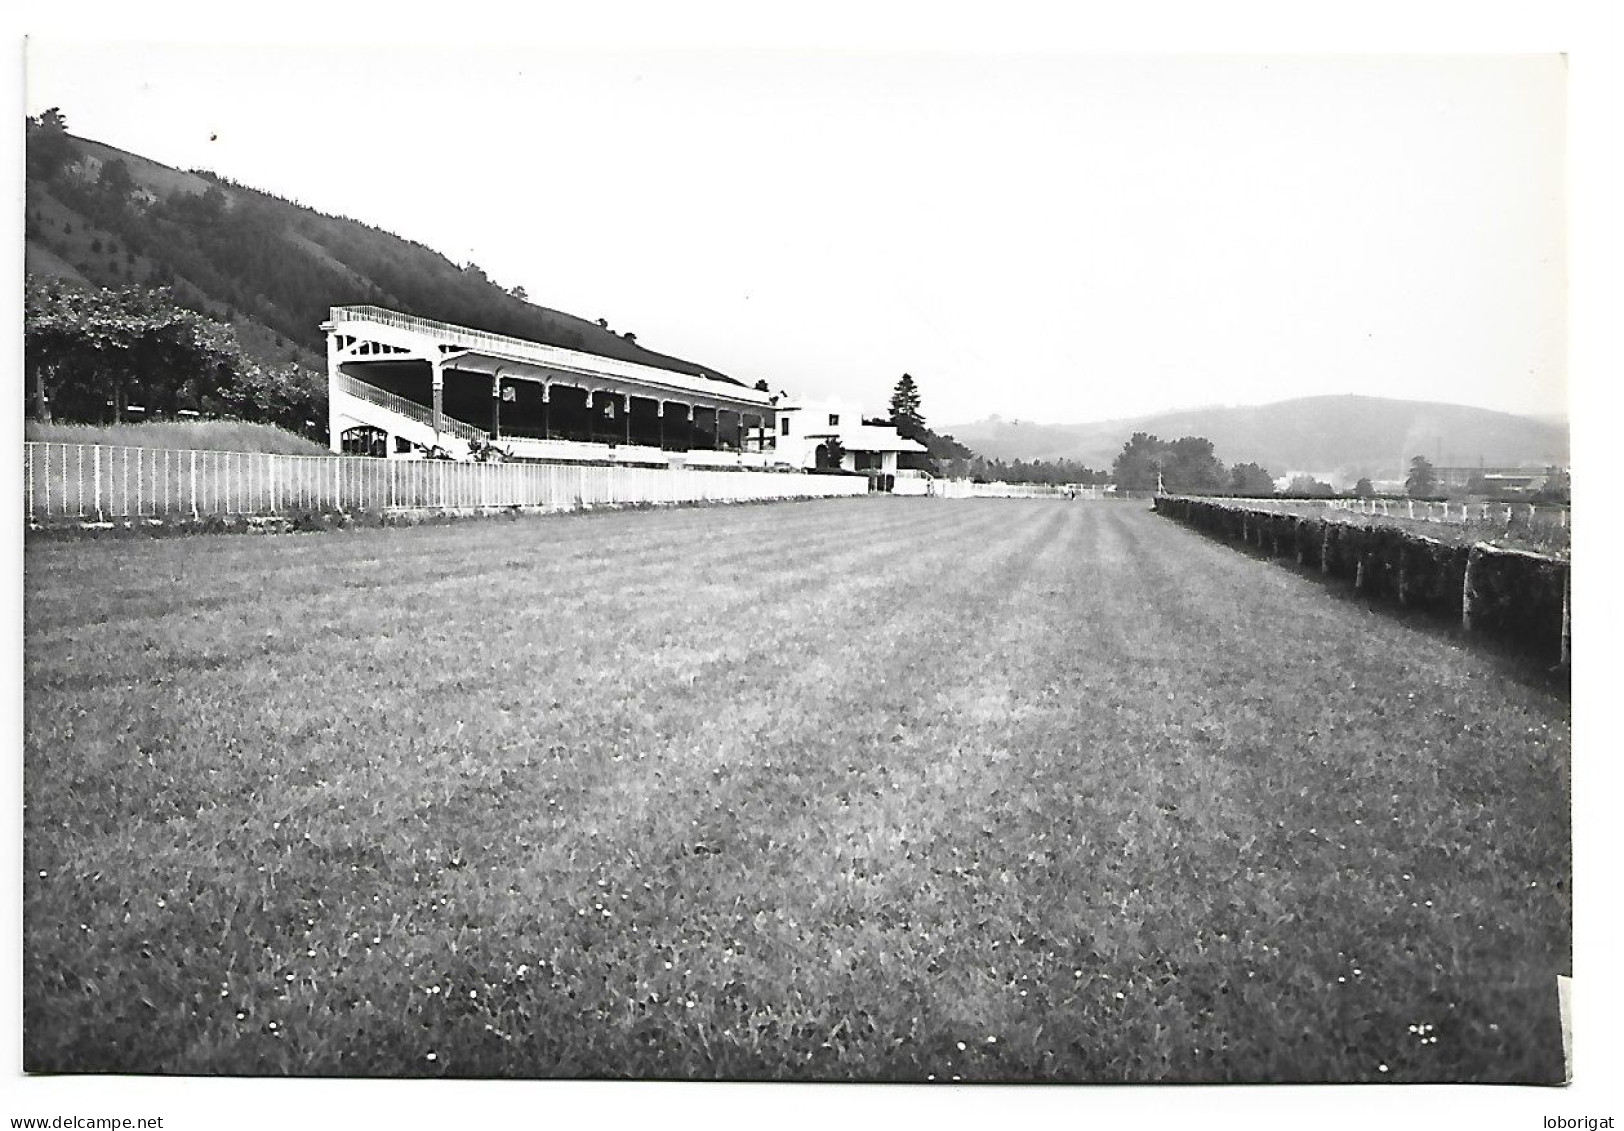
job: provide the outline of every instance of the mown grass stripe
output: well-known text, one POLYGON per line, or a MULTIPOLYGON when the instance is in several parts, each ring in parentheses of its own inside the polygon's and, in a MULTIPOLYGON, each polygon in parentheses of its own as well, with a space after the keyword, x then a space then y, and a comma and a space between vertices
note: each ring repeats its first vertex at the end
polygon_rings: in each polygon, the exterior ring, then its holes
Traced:
POLYGON ((889 499, 740 510, 604 514, 496 526, 264 540, 31 547, 26 648, 25 1013, 28 1067, 184 1071, 1123 1080, 1376 1078, 1549 1079, 1561 1071, 1548 975, 1567 964, 1566 704, 1487 659, 1183 533, 1135 507, 1046 501, 889 499), (454 573, 468 598, 421 606, 454 573), (1405 1027, 1424 1020, 1445 1038, 1422 1046, 1405 1027))

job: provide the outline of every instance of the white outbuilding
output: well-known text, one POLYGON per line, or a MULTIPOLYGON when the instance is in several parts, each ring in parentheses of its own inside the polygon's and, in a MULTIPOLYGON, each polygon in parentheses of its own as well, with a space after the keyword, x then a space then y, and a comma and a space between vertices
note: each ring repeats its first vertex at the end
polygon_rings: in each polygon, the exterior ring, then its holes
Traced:
POLYGON ((865 420, 859 407, 854 403, 837 400, 790 400, 776 405, 777 430, 775 454, 777 461, 807 468, 834 466, 838 455, 838 466, 849 471, 870 472, 891 476, 896 475, 899 455, 904 452, 923 453, 927 451, 924 445, 901 436, 892 425, 865 420))

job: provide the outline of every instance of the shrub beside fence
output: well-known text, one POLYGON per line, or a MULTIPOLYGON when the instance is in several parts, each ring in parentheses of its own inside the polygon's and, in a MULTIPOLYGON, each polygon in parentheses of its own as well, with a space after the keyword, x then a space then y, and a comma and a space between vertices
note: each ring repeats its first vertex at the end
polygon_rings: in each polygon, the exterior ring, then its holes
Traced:
POLYGON ((1165 496, 1155 499, 1154 510, 1212 536, 1257 549, 1272 556, 1293 558, 1298 564, 1350 582, 1358 593, 1458 618, 1467 630, 1497 636, 1566 665, 1570 655, 1570 564, 1569 560, 1483 543, 1453 544, 1381 522, 1368 524, 1304 515, 1210 499, 1165 496))
POLYGON ((562 510, 594 505, 744 501, 865 495, 867 479, 774 472, 525 463, 488 464, 266 453, 167 450, 32 442, 25 444, 24 495, 27 521, 199 518, 234 515, 273 515, 315 511, 532 507, 562 510))

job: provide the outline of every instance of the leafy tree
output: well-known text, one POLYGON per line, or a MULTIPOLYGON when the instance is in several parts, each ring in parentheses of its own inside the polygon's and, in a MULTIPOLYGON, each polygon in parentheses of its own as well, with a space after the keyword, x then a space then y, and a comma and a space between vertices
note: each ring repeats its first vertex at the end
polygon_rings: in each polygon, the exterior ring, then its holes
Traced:
POLYGON ((1165 454, 1166 445, 1153 434, 1135 432, 1126 443, 1122 451, 1113 459, 1112 476, 1119 490, 1128 491, 1153 490, 1157 488, 1165 454))
POLYGON ((958 460, 966 461, 975 458, 975 453, 950 435, 935 433, 927 427, 921 426, 912 438, 926 448, 924 453, 907 452, 899 453, 898 468, 922 470, 935 474, 943 474, 943 464, 958 460))
POLYGON ((890 413, 891 423, 904 438, 917 439, 927 426, 922 413, 921 399, 915 380, 905 372, 895 385, 890 400, 890 413))
POLYGON ((316 393, 303 379, 305 371, 295 364, 268 367, 243 356, 232 380, 221 388, 217 395, 218 411, 243 419, 274 423, 293 431, 307 432, 306 422, 323 416, 316 393))
POLYGON ((1274 493, 1273 479, 1267 470, 1254 462, 1233 465, 1230 471, 1230 490, 1238 495, 1251 496, 1268 496, 1274 493))
POLYGON ((1329 484, 1307 475, 1296 475, 1288 484, 1287 493, 1292 495, 1316 497, 1330 497, 1336 494, 1335 489, 1329 484))
POLYGON ((837 469, 841 467, 845 454, 845 449, 838 438, 831 436, 819 444, 816 454, 816 464, 819 469, 837 469))
POLYGON ((161 292, 87 290, 57 281, 30 280, 25 293, 24 360, 35 381, 35 412, 43 416, 51 412, 77 420, 100 420, 110 400, 116 417, 132 398, 159 406, 165 400, 164 389, 171 391, 188 376, 218 388, 221 364, 229 361, 230 350, 209 322, 177 307, 161 292))
POLYGON ((34 117, 27 118, 25 126, 26 162, 27 176, 41 180, 51 180, 77 154, 73 140, 67 133, 67 122, 59 108, 53 107, 34 117))
POLYGON ((1418 455, 1411 459, 1409 473, 1406 479, 1406 492, 1411 497, 1424 497, 1436 495, 1438 487, 1438 481, 1434 465, 1423 456, 1418 455))
POLYGON ((136 187, 135 183, 124 160, 120 158, 108 162, 102 167, 98 182, 98 189, 112 200, 122 202, 126 200, 136 187))
MULTIPOLYGON (((1213 443, 1204 437, 1186 436, 1170 442, 1161 440, 1154 435, 1141 432, 1133 435, 1113 461, 1112 477, 1121 491, 1154 490, 1160 485, 1172 492, 1207 493, 1233 489, 1234 478, 1216 457, 1213 443)), ((1261 492, 1268 472, 1254 464, 1255 474, 1260 476, 1257 489, 1261 492)), ((1268 480, 1267 492, 1272 493, 1272 480, 1268 480)))
POLYGON ((1205 492, 1222 490, 1227 481, 1224 465, 1215 457, 1213 442, 1203 437, 1185 436, 1174 441, 1168 447, 1164 467, 1165 486, 1170 490, 1182 492, 1205 492))
POLYGON ((917 384, 910 374, 904 373, 894 387, 889 402, 890 416, 886 419, 871 423, 894 426, 900 436, 924 445, 926 452, 902 452, 898 459, 898 468, 922 470, 935 474, 944 474, 944 464, 975 459, 977 454, 950 435, 934 433, 928 426, 922 412, 922 402, 917 384))
POLYGON ((25 290, 24 362, 33 379, 35 415, 85 421, 104 420, 109 401, 116 419, 129 403, 140 403, 157 415, 170 414, 183 407, 302 427, 317 412, 315 391, 301 381, 298 370, 265 371, 244 356, 230 329, 178 305, 169 291, 138 288, 88 289, 57 280, 29 279, 25 290))
POLYGON ((1357 481, 1354 487, 1354 496, 1361 498, 1369 498, 1375 496, 1375 490, 1371 480, 1367 477, 1361 477, 1357 481))
POLYGON ((981 482, 1001 481, 1011 483, 1057 484, 1103 484, 1110 481, 1110 472, 1094 470, 1079 462, 1067 459, 1021 461, 1008 462, 972 455, 968 457, 946 460, 947 469, 956 476, 967 475, 981 482))

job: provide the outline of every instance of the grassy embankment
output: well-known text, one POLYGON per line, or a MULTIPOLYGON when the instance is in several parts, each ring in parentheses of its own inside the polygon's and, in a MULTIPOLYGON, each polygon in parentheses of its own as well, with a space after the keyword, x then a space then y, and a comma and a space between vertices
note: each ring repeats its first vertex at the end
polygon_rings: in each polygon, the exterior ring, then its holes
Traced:
POLYGON ((1569 971, 1568 705, 1450 637, 1365 608, 1127 504, 874 499, 743 509, 581 515, 459 527, 262 539, 30 545, 26 563, 25 1057, 30 1070, 1055 1080, 1547 1080, 1562 1076, 1555 974, 1569 971))
POLYGON ((161 421, 100 425, 29 421, 25 423, 25 440, 40 442, 105 445, 170 450, 262 452, 304 455, 330 455, 328 448, 303 436, 274 425, 236 420, 210 420, 206 421, 161 421))

